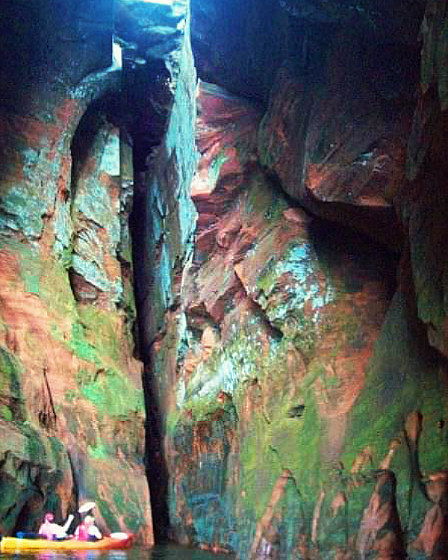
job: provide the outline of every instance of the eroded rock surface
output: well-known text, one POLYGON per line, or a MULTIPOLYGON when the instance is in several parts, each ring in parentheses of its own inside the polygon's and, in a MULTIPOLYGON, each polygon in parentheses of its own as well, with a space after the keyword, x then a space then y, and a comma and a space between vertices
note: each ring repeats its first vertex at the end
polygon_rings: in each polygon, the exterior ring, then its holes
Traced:
MULTIPOLYGON (((444 361, 432 348, 435 322, 421 323, 423 307, 416 303, 423 293, 414 274, 417 242, 409 233, 408 218, 418 214, 410 193, 424 191, 409 174, 409 138, 419 138, 436 151, 443 145, 418 132, 420 123, 429 130, 419 110, 412 116, 418 79, 418 48, 410 33, 404 41, 383 47, 348 31, 334 34, 320 71, 309 72, 300 58, 286 60, 277 74, 266 111, 215 86, 200 83, 197 144, 201 156, 191 192, 199 214, 193 260, 184 273, 178 308, 171 308, 154 349, 154 367, 175 382, 176 410, 173 401, 174 391, 164 393, 169 405, 164 434, 172 537, 182 542, 236 551, 241 558, 318 558, 330 553, 336 558, 397 558, 422 553, 431 556, 444 549, 444 514, 440 506, 428 509, 427 477, 446 468, 444 361), (406 56, 398 81, 382 70, 386 59, 397 62, 406 56), (233 410, 230 423, 221 425, 223 401, 233 410), (282 497, 284 472, 293 490, 291 499, 282 497), (397 284, 395 278, 399 247, 403 247, 397 284)), ((425 196, 419 208, 438 217, 437 206, 425 196)), ((416 228, 420 235, 444 231, 432 226, 416 228)), ((434 258, 420 263, 423 275, 434 258)), ((200 17, 213 17, 211 6, 200 17)), ((436 123, 443 130, 443 116, 436 123)))
MULTIPOLYGON (((46 509, 53 511, 58 521, 75 510, 82 499, 96 500, 98 521, 103 531, 132 531, 144 544, 153 544, 152 514, 145 465, 144 399, 142 382, 143 364, 136 354, 136 310, 134 300, 134 267, 129 223, 134 201, 134 160, 143 161, 149 150, 143 124, 135 125, 147 106, 132 114, 130 93, 139 68, 148 62, 149 75, 160 75, 152 93, 149 113, 162 112, 157 130, 151 136, 152 147, 162 141, 168 116, 176 105, 176 84, 194 80, 194 71, 181 73, 188 9, 185 3, 172 8, 165 5, 129 3, 114 15, 113 2, 38 2, 29 10, 15 2, 5 2, 2 23, 1 191, 0 210, 0 338, 1 372, 0 396, 1 440, 0 463, 2 490, 0 501, 0 533, 10 534, 18 530, 36 530, 46 509), (133 54, 132 36, 116 37, 113 56, 113 33, 122 30, 131 11, 144 5, 148 19, 144 35, 136 38, 144 52, 133 54), (154 61, 155 51, 142 40, 157 42, 169 30, 177 42, 168 42, 154 61), (165 30, 156 29, 150 16, 150 8, 166 18, 165 30), (23 57, 17 56, 16 22, 21 21, 19 32, 23 57)), ((169 150, 178 142, 171 133, 169 150)))
MULTIPOLYGON (((295 59, 287 61, 279 71, 260 131, 259 146, 262 162, 277 175, 287 193, 313 212, 329 219, 347 224, 391 246, 400 247, 400 233, 393 205, 393 199, 403 178, 407 139, 409 134, 412 110, 412 84, 407 91, 400 80, 395 81, 383 71, 386 56, 390 65, 397 64, 409 48, 402 45, 389 46, 365 45, 355 32, 343 32, 334 38, 325 61, 320 68, 309 71, 300 66, 295 59), (384 83, 378 83, 377 75, 382 77, 384 83)), ((413 61, 412 53, 406 55, 407 67, 401 67, 402 79, 417 78, 417 55, 413 61)))
MULTIPOLYGON (((172 536, 179 541, 216 549, 236 550, 242 557, 284 554, 286 558, 295 550, 315 554, 320 547, 347 549, 355 542, 357 526, 352 530, 347 511, 354 521, 369 490, 361 477, 380 462, 375 449, 353 455, 346 442, 352 437, 352 414, 366 383, 369 362, 391 298, 395 257, 383 248, 335 226, 326 226, 285 197, 257 162, 256 134, 261 115, 255 107, 220 89, 200 83, 199 96, 198 149, 202 152, 192 192, 199 214, 196 252, 183 282, 181 306, 166 315, 165 331, 155 345, 154 363, 176 382, 176 406, 167 417, 165 447, 170 484, 168 490, 172 536), (287 471, 292 494, 285 507, 292 517, 275 513, 282 493, 272 485, 287 471), (383 276, 386 263, 390 265, 391 277, 383 276), (324 493, 318 488, 326 480, 324 493), (175 351, 178 362, 171 361, 175 351)), ((394 443, 383 461, 391 464, 396 447, 394 443)))
POLYGON ((448 466, 446 298, 447 1, 296 0, 192 1, 192 24, 196 63, 202 80, 197 87, 189 36, 189 8, 186 2, 116 1, 115 48, 121 47, 123 67, 112 53, 112 3, 82 1, 64 12, 57 2, 40 0, 27 13, 21 3, 5 1, 1 37, 5 53, 16 54, 8 23, 18 14, 25 23, 20 32, 24 57, 5 56, 2 64, 0 246, 0 466, 1 470, 0 533, 35 527, 47 507, 62 517, 84 497, 96 500, 104 528, 137 531, 144 542, 152 543, 152 514, 158 536, 216 551, 233 551, 241 558, 355 559, 444 558, 447 553, 446 470, 448 466), (47 47, 32 50, 34 34, 47 47), (12 75, 18 87, 7 86, 12 75), (134 348, 138 329, 139 355, 134 348))
POLYGON ((380 471, 377 476, 377 481, 374 492, 364 513, 360 526, 357 543, 357 548, 362 559, 373 557, 384 560, 406 558, 406 554, 403 539, 403 534, 395 500, 396 481, 393 473, 389 471, 380 471))

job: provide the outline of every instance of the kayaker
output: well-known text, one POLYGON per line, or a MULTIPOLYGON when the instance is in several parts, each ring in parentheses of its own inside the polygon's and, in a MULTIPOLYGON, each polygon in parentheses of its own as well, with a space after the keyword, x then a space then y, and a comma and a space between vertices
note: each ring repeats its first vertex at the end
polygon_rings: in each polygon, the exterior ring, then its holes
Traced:
POLYGON ((75 538, 79 540, 92 542, 97 541, 102 539, 102 535, 99 529, 95 524, 95 520, 93 516, 87 515, 81 524, 77 528, 75 532, 75 538))
POLYGON ((44 521, 41 525, 39 529, 39 535, 46 538, 48 540, 58 540, 63 539, 67 537, 67 531, 71 523, 74 518, 74 516, 70 514, 66 522, 63 526, 57 524, 53 522, 54 518, 52 513, 48 512, 45 516, 44 521))

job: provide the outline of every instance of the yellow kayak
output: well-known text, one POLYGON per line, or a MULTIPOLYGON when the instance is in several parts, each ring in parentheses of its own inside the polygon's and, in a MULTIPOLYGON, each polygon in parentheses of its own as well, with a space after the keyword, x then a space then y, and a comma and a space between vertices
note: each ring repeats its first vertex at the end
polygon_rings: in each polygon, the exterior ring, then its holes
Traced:
POLYGON ((75 539, 69 539, 61 541, 52 541, 44 539, 32 539, 9 537, 3 537, 0 542, 0 552, 5 553, 29 552, 45 550, 59 550, 63 551, 76 550, 103 550, 122 549, 130 547, 135 535, 123 533, 119 533, 115 536, 105 537, 100 540, 94 542, 86 541, 82 541, 75 539))

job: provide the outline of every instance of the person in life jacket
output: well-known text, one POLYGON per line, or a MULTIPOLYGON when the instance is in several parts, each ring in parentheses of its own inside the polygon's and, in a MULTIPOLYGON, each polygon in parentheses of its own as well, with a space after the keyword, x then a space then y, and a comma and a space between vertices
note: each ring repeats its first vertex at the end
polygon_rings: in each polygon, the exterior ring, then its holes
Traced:
POLYGON ((95 524, 95 520, 93 516, 87 515, 81 524, 77 528, 75 532, 75 538, 82 541, 96 541, 101 539, 102 535, 99 529, 95 524))
POLYGON ((74 516, 70 514, 66 522, 63 526, 57 524, 53 522, 54 518, 53 514, 49 512, 45 516, 44 522, 41 525, 38 532, 39 536, 46 538, 48 540, 59 540, 63 539, 67 537, 67 531, 71 523, 74 518, 74 516))

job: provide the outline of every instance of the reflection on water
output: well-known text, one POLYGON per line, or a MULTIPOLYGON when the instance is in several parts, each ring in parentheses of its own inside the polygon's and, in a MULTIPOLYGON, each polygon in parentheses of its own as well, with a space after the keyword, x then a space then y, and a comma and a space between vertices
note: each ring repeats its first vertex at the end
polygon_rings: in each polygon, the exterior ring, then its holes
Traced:
MULTIPOLYGON (((166 545, 164 546, 158 546, 149 551, 149 555, 145 557, 148 560, 233 560, 233 555, 217 554, 210 552, 189 548, 183 548, 172 545, 166 545)), ((129 560, 137 560, 142 557, 129 558, 129 560)))
POLYGON ((41 552, 33 554, 29 553, 9 554, 0 554, 0 560, 34 560, 234 560, 232 555, 215 554, 210 552, 170 545, 163 545, 148 549, 136 546, 128 550, 96 551, 71 551, 67 552, 49 551, 41 552))

